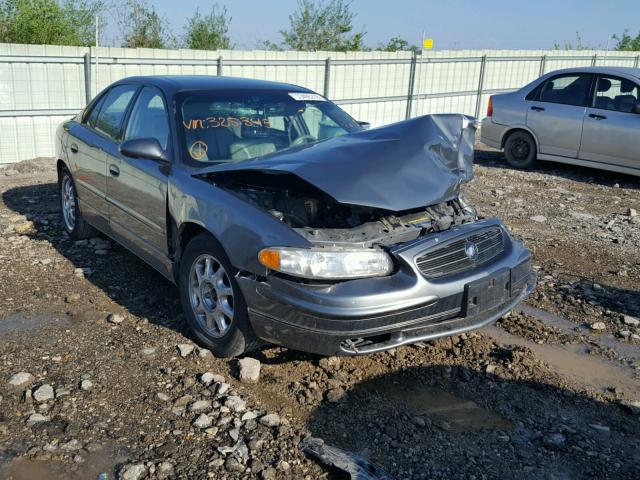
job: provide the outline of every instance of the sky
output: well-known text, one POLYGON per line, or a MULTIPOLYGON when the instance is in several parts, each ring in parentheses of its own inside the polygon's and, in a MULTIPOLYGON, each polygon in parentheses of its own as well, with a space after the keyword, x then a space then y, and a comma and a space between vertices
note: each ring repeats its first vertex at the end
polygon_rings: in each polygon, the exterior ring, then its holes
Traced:
MULTIPOLYGON (((629 29, 634 36, 640 31, 638 0, 547 0, 525 1, 490 0, 479 1, 463 0, 352 0, 351 8, 356 15, 354 23, 356 29, 366 32, 365 45, 374 48, 395 35, 419 45, 424 31, 427 38, 434 38, 434 49, 550 49, 557 43, 563 46, 566 41, 576 45, 576 31, 581 35, 583 45, 605 49, 610 35, 629 29)), ((232 19, 230 33, 236 49, 255 49, 260 40, 280 41, 278 32, 289 25, 288 16, 296 7, 296 0, 218 0, 218 5, 225 5, 232 19)), ((208 13, 213 2, 198 0, 149 0, 159 13, 168 20, 174 34, 180 35, 185 21, 198 7, 202 13, 208 13)), ((104 27, 104 42, 113 44, 119 40, 117 22, 111 12, 104 27)), ((609 40, 610 49, 615 44, 615 40, 609 40)))

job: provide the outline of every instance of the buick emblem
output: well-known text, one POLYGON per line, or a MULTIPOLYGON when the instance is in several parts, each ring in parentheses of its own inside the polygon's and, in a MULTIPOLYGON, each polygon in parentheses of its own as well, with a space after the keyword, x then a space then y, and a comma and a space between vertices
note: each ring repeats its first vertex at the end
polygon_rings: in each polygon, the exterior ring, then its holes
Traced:
POLYGON ((478 256, 478 248, 476 244, 470 241, 467 241, 465 245, 465 253, 468 259, 472 261, 476 261, 478 256))

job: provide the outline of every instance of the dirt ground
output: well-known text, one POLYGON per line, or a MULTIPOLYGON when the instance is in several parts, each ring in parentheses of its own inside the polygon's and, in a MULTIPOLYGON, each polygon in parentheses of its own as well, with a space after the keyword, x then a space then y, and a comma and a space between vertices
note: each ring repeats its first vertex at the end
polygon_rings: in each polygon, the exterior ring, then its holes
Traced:
POLYGON ((300 441, 310 435, 373 462, 393 479, 638 479, 640 472, 640 180, 631 177, 545 162, 527 173, 506 168, 500 153, 479 148, 474 179, 465 194, 483 217, 501 217, 532 251, 540 280, 538 288, 523 305, 489 329, 360 358, 323 358, 278 348, 265 348, 250 355, 263 363, 258 383, 239 382, 237 361, 217 359, 191 341, 185 329, 175 288, 136 257, 105 237, 74 243, 61 230, 53 161, 45 159, 22 162, 0 172, 0 478, 26 479, 53 478, 182 478, 341 479, 349 476, 306 457, 299 449, 300 441))

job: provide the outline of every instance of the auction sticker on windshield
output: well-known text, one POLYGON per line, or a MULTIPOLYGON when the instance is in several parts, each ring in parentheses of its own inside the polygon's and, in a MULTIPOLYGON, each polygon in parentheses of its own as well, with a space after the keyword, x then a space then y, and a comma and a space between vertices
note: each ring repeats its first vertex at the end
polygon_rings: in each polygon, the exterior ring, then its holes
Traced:
POLYGON ((326 101, 326 99, 322 96, 318 94, 310 93, 292 92, 288 94, 292 98, 297 101, 326 101))

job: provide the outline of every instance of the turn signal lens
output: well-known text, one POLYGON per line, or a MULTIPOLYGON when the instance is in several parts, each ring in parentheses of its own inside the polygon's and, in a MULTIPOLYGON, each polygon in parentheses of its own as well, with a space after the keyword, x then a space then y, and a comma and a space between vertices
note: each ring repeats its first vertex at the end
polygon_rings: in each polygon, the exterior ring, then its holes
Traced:
POLYGON ((259 252, 259 262, 263 265, 271 269, 276 270, 280 270, 280 251, 273 249, 264 249, 259 252))

